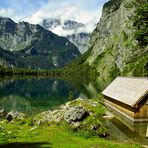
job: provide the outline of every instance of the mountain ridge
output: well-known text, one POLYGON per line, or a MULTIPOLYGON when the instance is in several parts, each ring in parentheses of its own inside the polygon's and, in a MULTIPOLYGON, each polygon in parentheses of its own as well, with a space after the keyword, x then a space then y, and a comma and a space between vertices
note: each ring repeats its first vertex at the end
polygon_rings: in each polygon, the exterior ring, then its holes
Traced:
POLYGON ((12 20, 9 18, 0 17, 0 47, 5 50, 8 50, 16 54, 20 54, 22 56, 20 57, 24 63, 24 65, 19 65, 19 63, 12 66, 18 66, 24 68, 32 68, 39 69, 37 68, 45 69, 58 68, 62 67, 66 65, 73 59, 74 59, 81 54, 80 53, 76 47, 69 41, 66 38, 58 36, 50 31, 46 30, 41 26, 37 24, 37 25, 30 24, 26 22, 22 22, 16 23, 12 20))
POLYGON ((43 19, 43 20, 40 24, 46 29, 51 31, 61 36, 65 37, 77 47, 81 53, 83 53, 87 50, 89 45, 90 33, 87 32, 85 28, 86 28, 86 25, 80 22, 79 22, 72 20, 63 20, 59 18, 45 18, 47 19, 43 19))

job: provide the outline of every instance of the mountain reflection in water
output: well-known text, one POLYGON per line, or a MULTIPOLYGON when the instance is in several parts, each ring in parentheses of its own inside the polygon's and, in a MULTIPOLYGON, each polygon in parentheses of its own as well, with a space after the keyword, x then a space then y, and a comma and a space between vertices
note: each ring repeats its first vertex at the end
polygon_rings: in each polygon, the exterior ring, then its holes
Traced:
POLYGON ((97 95, 97 92, 91 83, 86 84, 88 85, 83 85, 77 84, 77 88, 73 85, 68 82, 62 80, 46 78, 39 79, 35 78, 31 78, 33 79, 20 79, 16 80, 10 79, 2 80, 0 83, 0 109, 5 109, 9 111, 13 109, 29 114, 36 113, 54 108, 66 102, 76 98, 78 97, 87 98, 91 97, 93 95, 97 95))

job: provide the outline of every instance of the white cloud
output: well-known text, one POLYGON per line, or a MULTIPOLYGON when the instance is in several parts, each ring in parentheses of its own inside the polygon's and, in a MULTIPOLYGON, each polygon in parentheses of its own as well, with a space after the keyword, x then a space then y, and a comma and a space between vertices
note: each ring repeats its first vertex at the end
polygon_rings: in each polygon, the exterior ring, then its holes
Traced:
POLYGON ((73 34, 75 32, 72 30, 63 30, 62 26, 59 26, 55 28, 52 30, 52 32, 61 36, 65 36, 73 34))
MULTIPOLYGON (((40 22, 43 18, 54 17, 59 17, 63 20, 70 19, 84 23, 86 23, 90 21, 91 21, 91 19, 95 17, 95 18, 99 18, 101 13, 100 14, 99 7, 97 12, 92 10, 82 10, 77 6, 76 5, 72 6, 70 5, 66 6, 66 8, 57 9, 53 10, 54 8, 50 9, 52 8, 48 5, 45 6, 41 8, 43 9, 41 9, 32 15, 28 17, 25 18, 25 20, 30 22, 33 23, 40 23, 40 22), (99 10, 99 14, 98 12, 99 10)), ((98 21, 97 19, 96 21, 98 21)), ((100 8, 101 10, 101 7, 100 8)))
MULTIPOLYGON (((63 22, 68 19, 69 19, 80 22, 86 24, 86 27, 81 29, 80 31, 83 31, 82 30, 89 33, 93 31, 97 22, 98 22, 101 15, 102 7, 102 5, 98 6, 98 9, 92 10, 94 9, 89 10, 85 9, 81 9, 81 7, 75 4, 76 5, 71 4, 67 4, 66 3, 64 7, 62 2, 62 5, 58 6, 56 7, 60 7, 58 9, 54 6, 50 5, 50 0, 49 3, 46 4, 46 6, 44 6, 38 11, 32 15, 28 17, 27 16, 24 20, 29 22, 33 24, 40 24, 43 19, 46 18, 52 18, 56 17, 57 18, 61 18, 62 22, 63 22)), ((58 27, 51 31, 59 35, 64 35, 72 33, 73 32, 67 31, 63 31, 62 28, 58 27)))
POLYGON ((45 13, 42 11, 40 10, 38 11, 32 15, 28 17, 20 19, 22 20, 20 21, 24 20, 22 21, 26 21, 33 24, 39 24, 43 19, 44 17, 45 19, 45 13))
POLYGON ((8 8, 1 8, 0 11, 0 16, 5 17, 9 17, 15 19, 17 19, 16 13, 14 9, 8 8))

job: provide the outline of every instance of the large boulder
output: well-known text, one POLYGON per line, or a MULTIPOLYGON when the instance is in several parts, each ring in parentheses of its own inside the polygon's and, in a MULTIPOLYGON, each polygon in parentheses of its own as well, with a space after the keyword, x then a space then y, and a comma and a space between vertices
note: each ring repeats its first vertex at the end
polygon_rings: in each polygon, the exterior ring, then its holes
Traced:
POLYGON ((88 114, 88 110, 87 112, 83 107, 78 106, 74 106, 72 107, 71 107, 65 112, 64 117, 65 121, 69 123, 73 123, 78 121, 82 121, 85 117, 86 118, 89 113, 88 114))

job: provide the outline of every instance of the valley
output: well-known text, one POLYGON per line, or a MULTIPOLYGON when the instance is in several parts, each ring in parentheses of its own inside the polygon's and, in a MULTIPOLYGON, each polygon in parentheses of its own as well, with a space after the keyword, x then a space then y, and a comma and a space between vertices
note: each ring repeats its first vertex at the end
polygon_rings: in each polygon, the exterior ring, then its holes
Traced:
MULTIPOLYGON (((129 121, 119 114, 107 107, 104 101, 105 97, 102 95, 102 91, 117 77, 136 78, 147 80, 148 74, 148 7, 147 0, 108 0, 103 6, 100 20, 96 25, 96 27, 91 34, 86 30, 87 24, 82 23, 74 19, 63 19, 60 17, 44 17, 39 18, 40 24, 32 24, 24 21, 18 22, 14 22, 10 17, 0 17, 0 147, 16 146, 21 147, 25 146, 30 147, 53 147, 73 148, 77 147, 84 148, 88 147, 113 148, 119 147, 124 148, 147 148, 148 145, 146 137, 147 121, 138 123, 129 121)), ((147 89, 144 95, 146 99, 141 103, 147 105, 147 89)), ((131 94, 135 94, 133 87, 131 94)), ((140 83, 139 88, 144 86, 140 83)), ((144 84, 148 84, 146 80, 144 84)), ((122 107, 126 107, 125 103, 122 107)))

